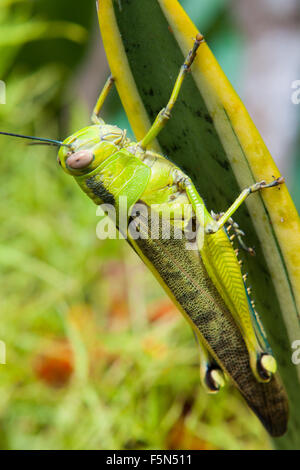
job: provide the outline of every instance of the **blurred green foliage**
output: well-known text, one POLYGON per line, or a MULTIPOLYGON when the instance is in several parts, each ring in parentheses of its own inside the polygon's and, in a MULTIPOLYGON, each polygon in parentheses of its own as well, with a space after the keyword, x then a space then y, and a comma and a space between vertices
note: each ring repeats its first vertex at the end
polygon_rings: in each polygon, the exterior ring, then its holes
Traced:
MULTIPOLYGON (((213 397, 206 395, 200 387, 197 352, 190 328, 167 300, 161 289, 124 241, 112 240, 101 241, 96 238, 96 209, 68 176, 57 167, 54 148, 29 146, 18 140, 2 137, 0 163, 1 184, 0 213, 0 339, 5 341, 7 349, 7 365, 0 365, 0 449, 128 449, 133 448, 258 449, 269 448, 269 440, 262 426, 231 387, 213 397)), ((79 102, 71 83, 89 47, 90 32, 95 21, 94 1, 82 3, 78 0, 53 1, 1 0, 0 19, 0 78, 7 83, 7 105, 0 105, 1 130, 55 138, 60 138, 89 121, 85 104, 79 102)), ((228 14, 225 1, 204 2, 202 11, 197 1, 185 0, 183 5, 197 10, 216 42, 220 31, 220 20, 228 14)), ((106 115, 113 122, 120 122, 122 112, 115 117, 107 106, 106 115)))
MULTIPOLYGON (((300 125, 298 124, 298 129, 297 138, 295 144, 293 155, 293 163, 292 167, 290 171, 291 183, 291 187, 294 200, 297 208, 300 210, 300 183, 299 185, 300 179, 300 125)), ((300 117, 300 113, 298 110, 298 117, 300 117)), ((299 124, 300 120, 298 118, 298 122, 299 124)), ((298 109, 300 105, 298 103, 298 109)))

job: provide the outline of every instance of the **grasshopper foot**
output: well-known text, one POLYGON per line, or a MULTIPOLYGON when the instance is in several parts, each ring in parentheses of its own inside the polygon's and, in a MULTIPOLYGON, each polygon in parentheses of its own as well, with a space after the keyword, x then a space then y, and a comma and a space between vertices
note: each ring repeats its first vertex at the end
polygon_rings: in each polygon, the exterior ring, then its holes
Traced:
POLYGON ((285 183, 284 177, 279 177, 277 178, 273 178, 275 179, 271 182, 267 184, 264 180, 260 182, 256 183, 249 188, 250 193, 251 193, 264 189, 275 187, 285 183))

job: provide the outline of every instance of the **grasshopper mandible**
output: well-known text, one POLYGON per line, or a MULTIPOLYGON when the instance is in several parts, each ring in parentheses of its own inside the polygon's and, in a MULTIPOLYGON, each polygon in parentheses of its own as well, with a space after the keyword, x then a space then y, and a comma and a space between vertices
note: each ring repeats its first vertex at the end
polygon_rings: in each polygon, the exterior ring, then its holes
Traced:
MULTIPOLYGON (((264 189, 271 188, 283 183, 283 178, 274 179, 269 185, 264 181, 252 185, 244 190, 225 213, 217 215, 209 212, 189 176, 163 156, 149 149, 152 142, 168 121, 185 77, 191 66, 199 46, 205 40, 199 33, 181 68, 168 103, 159 113, 150 129, 140 142, 134 142, 126 137, 126 132, 116 126, 106 124, 100 117, 100 110, 114 82, 113 77, 109 78, 100 94, 92 115, 93 124, 73 134, 62 142, 49 139, 35 139, 59 146, 58 162, 67 174, 72 175, 81 188, 96 204, 111 203, 120 211, 121 196, 127 198, 128 213, 127 240, 141 258, 153 272, 194 330, 200 351, 200 374, 202 382, 208 391, 216 393, 224 384, 224 373, 230 378, 268 430, 274 437, 282 434, 286 431, 288 410, 287 399, 276 370, 276 362, 270 349, 249 295, 237 256, 231 242, 229 231, 233 229, 242 246, 250 252, 241 239, 242 232, 231 218, 234 213, 250 194, 264 189), (147 216, 135 218, 131 215, 137 202, 148 209, 154 204, 170 209, 173 214, 173 235, 169 240, 162 237, 160 227, 158 239, 151 239, 147 216), (182 225, 177 223, 176 216, 188 204, 191 208, 189 218, 198 222, 203 237, 196 236, 197 251, 187 250, 185 237, 175 237, 174 232, 182 232, 182 225), (142 236, 137 239, 133 235, 130 221, 136 223, 142 236)), ((165 218, 162 211, 161 222, 165 218)))

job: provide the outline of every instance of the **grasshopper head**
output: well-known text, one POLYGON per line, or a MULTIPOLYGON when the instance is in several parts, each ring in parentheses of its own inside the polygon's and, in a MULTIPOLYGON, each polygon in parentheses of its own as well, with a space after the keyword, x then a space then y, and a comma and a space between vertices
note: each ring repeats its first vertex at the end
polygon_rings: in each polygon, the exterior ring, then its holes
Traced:
POLYGON ((74 176, 78 176, 90 173, 94 170, 105 160, 121 148, 127 141, 126 132, 115 126, 103 124, 86 127, 75 133, 63 141, 58 154, 58 161, 65 172, 74 176))

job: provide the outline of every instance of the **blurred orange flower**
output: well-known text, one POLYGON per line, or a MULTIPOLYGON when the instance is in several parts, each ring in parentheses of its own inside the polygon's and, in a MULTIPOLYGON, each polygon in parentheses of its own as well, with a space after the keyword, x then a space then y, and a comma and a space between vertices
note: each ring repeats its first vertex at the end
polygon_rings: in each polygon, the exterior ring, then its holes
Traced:
POLYGON ((36 377, 51 387, 61 387, 68 384, 72 375, 74 368, 74 363, 73 352, 69 343, 65 340, 53 340, 52 344, 43 350, 35 357, 33 366, 36 377))

